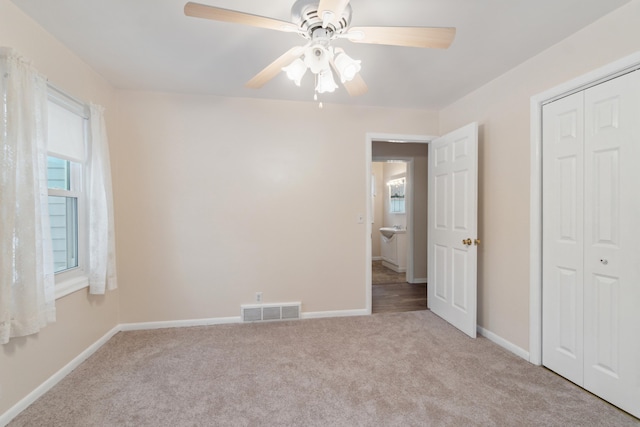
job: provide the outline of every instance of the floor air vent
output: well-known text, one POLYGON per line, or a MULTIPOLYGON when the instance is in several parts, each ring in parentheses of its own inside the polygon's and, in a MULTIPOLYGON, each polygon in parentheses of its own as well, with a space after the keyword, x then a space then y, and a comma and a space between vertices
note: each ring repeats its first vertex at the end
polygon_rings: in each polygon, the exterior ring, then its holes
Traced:
POLYGON ((241 305, 241 314, 242 320, 246 322, 296 319, 300 319, 301 303, 297 302, 295 303, 273 304, 247 305, 241 305))

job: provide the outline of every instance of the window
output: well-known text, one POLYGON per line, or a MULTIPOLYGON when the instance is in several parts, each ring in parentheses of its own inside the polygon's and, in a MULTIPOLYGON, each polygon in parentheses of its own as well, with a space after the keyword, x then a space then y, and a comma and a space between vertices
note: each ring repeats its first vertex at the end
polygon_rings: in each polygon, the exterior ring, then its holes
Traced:
POLYGON ((54 263, 54 269, 56 273, 78 267, 78 199, 81 195, 79 182, 81 177, 81 164, 54 157, 48 156, 47 172, 49 193, 48 202, 54 263))
POLYGON ((389 190, 390 209, 390 213, 405 213, 405 177, 400 179, 396 179, 388 182, 389 190))
POLYGON ((86 205, 84 188, 87 121, 86 107, 54 89, 50 87, 48 107, 48 150, 47 167, 48 201, 54 264, 54 270, 56 274, 56 297, 58 298, 88 285, 85 271, 86 259, 86 205))

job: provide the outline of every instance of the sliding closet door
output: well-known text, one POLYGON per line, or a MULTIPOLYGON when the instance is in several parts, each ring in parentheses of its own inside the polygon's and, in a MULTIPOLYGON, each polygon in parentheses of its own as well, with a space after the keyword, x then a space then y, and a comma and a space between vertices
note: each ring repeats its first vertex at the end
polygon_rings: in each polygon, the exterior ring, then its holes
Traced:
POLYGON ((640 70, 585 90, 585 181, 584 330, 585 363, 584 387, 639 417, 640 415, 640 70))
POLYGON ((543 364, 558 373, 579 385, 583 385, 583 280, 584 215, 583 208, 584 186, 583 180, 584 170, 583 93, 578 93, 546 105, 543 109, 543 137, 544 141, 543 160, 543 350, 543 364))

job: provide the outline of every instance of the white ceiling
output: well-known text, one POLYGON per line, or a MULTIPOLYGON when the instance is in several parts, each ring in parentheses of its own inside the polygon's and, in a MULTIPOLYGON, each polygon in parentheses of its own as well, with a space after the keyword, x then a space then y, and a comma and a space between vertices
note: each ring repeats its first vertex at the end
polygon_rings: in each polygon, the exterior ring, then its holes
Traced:
MULTIPOLYGON (((313 93, 313 79, 308 73, 299 89, 282 74, 258 90, 244 88, 244 83, 292 46, 303 44, 303 39, 294 34, 187 17, 183 15, 184 0, 11 0, 20 8, 87 62, 117 88, 186 92, 229 96, 311 101, 313 93)), ((450 26, 458 28, 456 38, 449 50, 438 50, 357 44, 340 39, 333 44, 344 48, 350 56, 362 60, 362 76, 369 87, 369 93, 351 99, 342 87, 332 94, 321 95, 324 103, 439 109, 458 99, 629 1, 617 0, 351 0, 353 11, 352 26, 450 26)), ((289 21, 292 0, 195 0, 211 5, 289 21)))

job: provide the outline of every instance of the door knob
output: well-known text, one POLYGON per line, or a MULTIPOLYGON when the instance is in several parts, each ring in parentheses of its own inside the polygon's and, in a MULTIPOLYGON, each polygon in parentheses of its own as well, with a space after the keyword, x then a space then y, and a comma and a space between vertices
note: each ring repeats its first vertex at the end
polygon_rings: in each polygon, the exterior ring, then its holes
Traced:
POLYGON ((479 239, 475 239, 474 241, 474 245, 477 246, 479 246, 481 242, 481 240, 479 239))
POLYGON ((462 243, 465 245, 470 246, 472 244, 472 240, 469 238, 462 240, 462 243))

